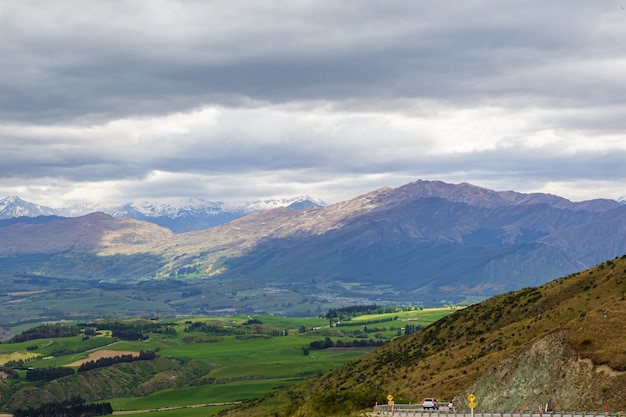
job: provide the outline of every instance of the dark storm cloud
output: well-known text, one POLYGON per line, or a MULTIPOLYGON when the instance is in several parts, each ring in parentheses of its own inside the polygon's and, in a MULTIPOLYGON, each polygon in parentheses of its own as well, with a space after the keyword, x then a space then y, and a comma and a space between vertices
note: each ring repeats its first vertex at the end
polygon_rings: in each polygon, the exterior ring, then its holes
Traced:
MULTIPOLYGON (((2 50, 13 57, 2 70, 3 116, 25 121, 31 118, 47 120, 94 116, 122 117, 130 114, 163 113, 191 108, 229 97, 246 97, 264 101, 398 97, 433 97, 453 100, 492 99, 513 94, 531 94, 549 100, 578 100, 579 89, 570 88, 583 77, 565 73, 563 67, 552 63, 582 54, 611 56, 621 33, 600 26, 607 15, 620 13, 612 1, 589 4, 582 2, 467 2, 457 5, 438 2, 185 2, 150 2, 141 7, 135 2, 63 2, 5 5, 2 15, 4 39, 2 50), (600 41, 608 43, 598 50, 600 41)), ((595 82, 599 94, 610 86, 595 82)))

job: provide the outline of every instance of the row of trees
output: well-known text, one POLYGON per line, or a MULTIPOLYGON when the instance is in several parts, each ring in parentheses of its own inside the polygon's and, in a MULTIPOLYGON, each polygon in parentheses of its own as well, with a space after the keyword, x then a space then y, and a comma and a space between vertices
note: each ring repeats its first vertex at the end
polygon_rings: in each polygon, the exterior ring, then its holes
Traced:
POLYGON ((340 348, 363 347, 374 347, 383 345, 385 342, 381 340, 363 339, 354 339, 354 340, 345 342, 339 339, 335 343, 328 336, 323 340, 313 341, 309 343, 309 348, 313 350, 320 350, 335 347, 340 348))
POLYGON ((383 340, 363 339, 355 339, 350 341, 344 342, 341 340, 336 340, 335 347, 339 348, 362 347, 374 347, 381 346, 387 342, 383 340))
POLYGON ((369 305, 357 305, 334 309, 336 308, 331 308, 324 317, 324 318, 328 319, 348 317, 365 314, 371 314, 379 310, 381 308, 376 304, 369 305))
POLYGON ((17 409, 13 412, 14 417, 90 417, 106 415, 110 415, 114 412, 110 403, 94 403, 88 404, 80 397, 73 397, 69 400, 58 402, 53 402, 44 404, 37 408, 30 407, 17 409))
POLYGON ((110 357, 104 357, 97 360, 92 360, 84 363, 79 366, 78 372, 83 372, 94 369, 110 366, 114 364, 121 363, 125 363, 144 360, 151 360, 155 359, 157 355, 155 351, 140 351, 140 354, 137 356, 131 354, 127 354, 110 357))
POLYGON ((74 374, 74 369, 67 367, 51 367, 47 368, 39 368, 29 369, 26 373, 25 378, 30 381, 50 381, 74 374))

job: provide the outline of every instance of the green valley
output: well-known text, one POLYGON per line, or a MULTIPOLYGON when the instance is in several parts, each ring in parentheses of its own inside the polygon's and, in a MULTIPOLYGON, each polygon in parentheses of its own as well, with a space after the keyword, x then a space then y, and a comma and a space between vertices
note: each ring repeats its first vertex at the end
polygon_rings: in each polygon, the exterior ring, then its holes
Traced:
POLYGON ((0 398, 2 410, 8 412, 26 406, 35 406, 54 400, 65 400, 72 396, 79 396, 88 402, 110 402, 115 411, 163 410, 158 413, 172 417, 183 408, 187 416, 215 413, 236 403, 258 397, 337 368, 410 331, 415 331, 451 313, 453 309, 379 308, 364 315, 344 314, 340 323, 337 319, 270 316, 197 317, 162 320, 146 319, 103 320, 91 323, 75 323, 67 322, 34 327, 0 345, 0 359, 4 378, 0 380, 0 398), (75 369, 73 375, 47 380, 33 380, 33 375, 68 367, 75 369), (156 357, 145 360, 138 360, 139 353, 154 352, 156 357), (115 361, 111 358, 129 356, 134 359, 115 361))

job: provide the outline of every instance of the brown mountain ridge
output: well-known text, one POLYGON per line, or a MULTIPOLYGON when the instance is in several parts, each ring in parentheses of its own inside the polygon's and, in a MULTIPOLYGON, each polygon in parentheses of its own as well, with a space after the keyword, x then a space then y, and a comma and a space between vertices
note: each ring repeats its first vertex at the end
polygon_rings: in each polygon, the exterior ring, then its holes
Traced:
POLYGON ((118 219, 99 213, 42 224, 16 224, 0 228, 0 273, 82 278, 120 282, 128 278, 191 278, 199 282, 225 278, 296 290, 304 288, 310 294, 331 283, 335 294, 355 299, 374 298, 387 300, 418 301, 426 305, 439 305, 442 300, 457 302, 474 297, 486 297, 529 286, 540 285, 552 279, 578 271, 626 252, 626 206, 611 200, 595 200, 577 203, 552 195, 494 191, 470 185, 421 180, 396 188, 384 188, 327 207, 298 210, 283 208, 258 212, 210 229, 177 234, 153 224, 126 218, 118 219))

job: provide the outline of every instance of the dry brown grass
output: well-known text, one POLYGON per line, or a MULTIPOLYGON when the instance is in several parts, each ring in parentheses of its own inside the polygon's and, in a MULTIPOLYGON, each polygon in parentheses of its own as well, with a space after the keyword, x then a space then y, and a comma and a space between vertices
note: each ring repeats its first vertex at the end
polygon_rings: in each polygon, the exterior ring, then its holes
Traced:
POLYGON ((139 356, 139 352, 127 351, 102 350, 101 350, 90 353, 88 357, 74 362, 65 366, 79 366, 86 362, 92 361, 96 361, 99 359, 106 357, 112 357, 124 355, 128 355, 139 356))

